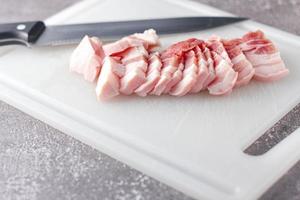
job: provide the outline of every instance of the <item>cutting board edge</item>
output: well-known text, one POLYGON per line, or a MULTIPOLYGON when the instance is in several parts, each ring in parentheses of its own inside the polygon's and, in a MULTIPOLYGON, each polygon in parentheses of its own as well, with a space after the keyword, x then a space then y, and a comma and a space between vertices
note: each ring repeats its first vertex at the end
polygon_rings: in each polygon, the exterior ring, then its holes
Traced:
POLYGON ((2 92, 0 94, 0 99, 10 105, 22 111, 68 135, 75 138, 84 143, 91 146, 96 149, 125 163, 137 170, 143 171, 146 174, 195 198, 204 199, 216 199, 210 197, 216 195, 220 198, 229 200, 234 199, 239 189, 233 186, 223 185, 227 183, 217 183, 212 186, 211 184, 193 177, 157 159, 144 153, 121 142, 109 137, 104 134, 97 134, 98 132, 83 124, 79 121, 74 120, 42 103, 38 102, 27 96, 19 92, 0 82, 0 88, 2 92), (185 180, 194 183, 193 188, 186 186, 182 180, 185 180), (136 158, 141 158, 144 162, 136 162, 136 158), (167 178, 163 178, 166 172, 170 173, 167 178), (154 165, 151 169, 149 164, 154 165), (85 130, 83 135, 81 130, 85 130), (127 156, 130 151, 131 156, 127 156), (104 140, 101 145, 99 142, 104 140))
MULTIPOLYGON (((51 122, 47 122, 48 124, 52 124, 54 122, 49 121, 51 122)), ((90 0, 90 2, 94 1, 96 0, 90 0)), ((299 42, 299 37, 297 37, 297 38, 299 42)), ((125 163, 128 163, 127 159, 125 163)), ((71 134, 69 134, 72 136, 75 136, 71 134)), ((171 185, 169 181, 168 183, 170 185, 171 185)), ((287 32, 281 31, 285 33, 287 32)), ((122 160, 124 159, 120 159, 118 160, 122 160)), ((152 174, 146 173, 150 175, 152 174)), ((177 187, 175 186, 175 188, 179 188, 177 187)), ((55 127, 58 125, 53 126, 55 127)), ((278 31, 278 29, 275 30, 278 31)), ((99 149, 99 148, 100 147, 96 148, 99 149)), ((81 138, 80 140, 82 141, 81 138)), ((18 107, 17 105, 16 107, 18 107)), ((118 157, 117 155, 116 157, 118 157)), ((153 177, 155 177, 154 175, 153 177)), ((191 192, 190 190, 189 192, 191 192)), ((203 197, 202 195, 201 197, 203 197)))

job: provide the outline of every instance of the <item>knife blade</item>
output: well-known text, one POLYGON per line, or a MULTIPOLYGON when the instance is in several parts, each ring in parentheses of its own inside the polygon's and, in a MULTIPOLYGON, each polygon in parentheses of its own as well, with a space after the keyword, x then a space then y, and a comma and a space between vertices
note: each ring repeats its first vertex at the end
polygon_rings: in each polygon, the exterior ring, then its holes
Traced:
POLYGON ((75 44, 79 42, 83 36, 87 35, 99 37, 104 40, 111 40, 115 39, 138 32, 142 32, 147 29, 152 28, 156 30, 158 34, 169 34, 196 31, 222 26, 246 20, 248 18, 234 17, 182 17, 178 18, 172 18, 150 19, 126 21, 90 23, 82 24, 54 25, 47 26, 41 21, 24 22, 20 23, 0 24, 0 46, 3 45, 20 44, 29 46, 36 45, 40 46, 49 45, 58 45, 75 44))

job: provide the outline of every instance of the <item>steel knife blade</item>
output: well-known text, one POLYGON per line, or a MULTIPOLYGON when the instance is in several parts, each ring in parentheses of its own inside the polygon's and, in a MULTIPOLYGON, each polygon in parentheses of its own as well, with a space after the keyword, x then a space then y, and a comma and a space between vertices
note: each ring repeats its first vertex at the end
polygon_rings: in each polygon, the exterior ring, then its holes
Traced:
POLYGON ((106 22, 93 23, 60 25, 54 25, 46 26, 44 22, 40 21, 36 21, 5 24, 0 24, 0 45, 20 44, 29 46, 36 45, 40 46, 49 45, 58 45, 75 44, 79 42, 83 36, 87 35, 99 37, 104 40, 111 40, 115 39, 138 32, 142 32, 147 29, 152 28, 156 30, 158 34, 168 34, 179 33, 203 30, 216 27, 230 24, 246 20, 248 18, 236 17, 202 17, 188 17, 172 18, 150 19, 126 21, 106 22))

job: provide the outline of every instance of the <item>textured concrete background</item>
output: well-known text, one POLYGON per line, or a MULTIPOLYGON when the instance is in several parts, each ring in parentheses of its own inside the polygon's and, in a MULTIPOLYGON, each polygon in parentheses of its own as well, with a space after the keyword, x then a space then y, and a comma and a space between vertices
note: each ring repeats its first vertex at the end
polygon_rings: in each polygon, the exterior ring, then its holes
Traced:
MULTIPOLYGON (((0 199, 28 199, 32 200, 39 199, 115 199, 163 200, 180 200, 191 199, 183 194, 109 157, 39 121, 0 101, 0 199)), ((300 16, 300 0, 291 0, 287 1, 279 0, 256 1, 252 0, 229 0, 225 1, 209 0, 196 0, 243 16, 247 16, 259 21, 291 32, 300 35, 300 25, 298 21, 300 16)), ((43 1, 35 0, 24 0, 21 5, 19 0, 0 0, 0 22, 7 22, 24 20, 43 19, 53 14, 59 10, 77 1, 78 0, 47 0, 43 1)), ((266 151, 294 130, 300 126, 300 104, 286 116, 251 147, 246 151, 252 154, 258 154, 266 151)), ((300 199, 300 161, 268 191, 260 198, 264 200, 300 199)))

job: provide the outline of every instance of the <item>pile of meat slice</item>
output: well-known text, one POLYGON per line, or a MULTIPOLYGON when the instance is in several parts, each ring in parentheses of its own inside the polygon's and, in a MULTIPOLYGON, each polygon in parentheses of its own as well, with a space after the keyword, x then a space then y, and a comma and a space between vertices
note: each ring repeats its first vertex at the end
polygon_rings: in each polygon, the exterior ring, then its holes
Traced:
POLYGON ((140 96, 169 94, 175 96, 181 96, 191 93, 197 93, 203 90, 207 90, 211 95, 221 95, 228 94, 236 87, 248 84, 252 78, 261 81, 272 81, 280 79, 289 73, 282 60, 279 51, 269 39, 267 39, 262 31, 250 32, 240 38, 229 40, 222 39, 217 36, 212 36, 206 41, 195 38, 191 38, 172 45, 161 52, 157 51, 160 44, 159 39, 154 29, 150 29, 142 33, 137 33, 123 38, 115 42, 103 45, 99 38, 85 36, 72 54, 70 64, 70 70, 82 74, 86 80, 92 82, 97 81, 96 92, 98 98, 105 100, 121 94, 127 95, 136 94, 140 96))

